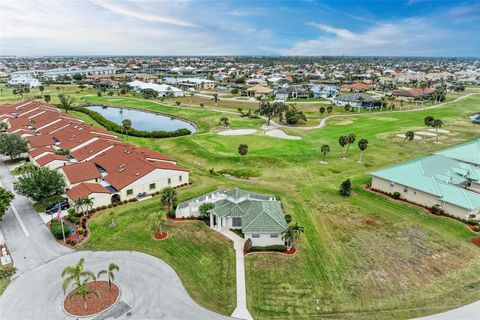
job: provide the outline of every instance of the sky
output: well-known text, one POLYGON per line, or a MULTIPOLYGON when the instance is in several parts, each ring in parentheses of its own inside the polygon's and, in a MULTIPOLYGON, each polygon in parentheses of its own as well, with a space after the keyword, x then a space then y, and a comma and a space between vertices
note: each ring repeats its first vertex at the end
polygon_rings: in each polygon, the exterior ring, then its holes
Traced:
POLYGON ((318 56, 322 55, 375 56, 480 56, 480 1, 460 1, 392 0, 376 1, 256 0, 92 0, 0 0, 0 55, 22 55, 26 56, 53 55, 299 55, 318 56))

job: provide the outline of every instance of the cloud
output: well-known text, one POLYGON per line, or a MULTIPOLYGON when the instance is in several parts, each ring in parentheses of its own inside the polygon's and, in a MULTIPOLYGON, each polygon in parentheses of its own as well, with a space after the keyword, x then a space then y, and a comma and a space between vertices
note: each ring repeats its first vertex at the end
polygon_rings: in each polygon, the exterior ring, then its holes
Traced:
POLYGON ((446 38, 449 36, 447 32, 438 30, 429 25, 424 19, 404 19, 395 23, 378 23, 362 32, 354 32, 347 29, 334 27, 326 24, 318 23, 308 23, 308 25, 320 30, 322 34, 313 39, 305 40, 294 43, 291 47, 286 49, 278 48, 269 48, 272 50, 284 55, 397 55, 428 55, 438 49, 439 39, 446 38))
POLYGON ((156 14, 149 13, 139 9, 138 7, 133 7, 128 8, 123 5, 119 5, 119 2, 112 3, 110 2, 95 0, 90 0, 90 2, 102 8, 123 16, 129 17, 137 19, 148 22, 156 22, 174 25, 184 27, 198 27, 197 25, 188 21, 168 16, 156 14))

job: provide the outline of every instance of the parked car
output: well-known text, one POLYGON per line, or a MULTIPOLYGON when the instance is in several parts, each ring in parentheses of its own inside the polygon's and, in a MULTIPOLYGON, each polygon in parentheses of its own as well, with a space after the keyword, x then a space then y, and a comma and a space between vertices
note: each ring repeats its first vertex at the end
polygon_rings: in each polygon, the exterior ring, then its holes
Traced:
POLYGON ((69 205, 68 199, 64 198, 54 203, 53 203, 46 208, 45 212, 48 214, 53 214, 59 211, 59 207, 60 209, 61 210, 65 210, 70 208, 70 203, 69 205))
POLYGON ((138 193, 136 197, 137 199, 141 199, 146 197, 147 195, 147 193, 145 192, 141 193, 138 193))

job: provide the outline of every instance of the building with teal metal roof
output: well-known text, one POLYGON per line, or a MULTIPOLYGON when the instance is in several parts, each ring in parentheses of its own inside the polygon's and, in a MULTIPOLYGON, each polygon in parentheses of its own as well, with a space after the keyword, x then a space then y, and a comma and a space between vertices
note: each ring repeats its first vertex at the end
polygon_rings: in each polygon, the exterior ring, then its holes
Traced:
POLYGON ((211 227, 220 231, 223 229, 239 229, 243 232, 245 240, 251 239, 254 246, 263 246, 283 244, 281 233, 287 229, 287 225, 281 203, 272 195, 264 195, 236 188, 228 190, 218 190, 182 203, 177 206, 176 217, 189 216, 199 216, 199 207, 204 203, 212 203, 213 207, 209 212, 211 227))
POLYGON ((447 213, 463 219, 476 215, 480 215, 480 141, 476 140, 429 155, 372 172, 372 179, 371 188, 390 194, 399 193, 400 198, 427 207, 439 207, 447 213))

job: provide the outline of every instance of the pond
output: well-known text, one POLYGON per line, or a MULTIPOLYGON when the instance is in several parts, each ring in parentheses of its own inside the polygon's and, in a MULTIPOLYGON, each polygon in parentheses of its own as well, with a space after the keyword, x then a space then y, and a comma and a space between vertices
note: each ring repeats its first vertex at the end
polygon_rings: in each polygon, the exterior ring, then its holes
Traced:
POLYGON ((113 107, 95 106, 88 106, 87 108, 100 114, 107 119, 121 125, 122 124, 122 120, 127 119, 131 120, 133 129, 147 131, 173 131, 184 128, 189 130, 193 133, 197 131, 196 127, 192 124, 186 121, 178 119, 173 117, 136 110, 113 107))

